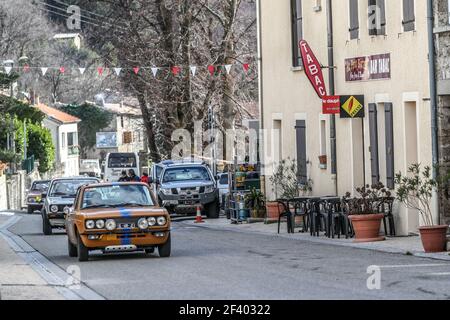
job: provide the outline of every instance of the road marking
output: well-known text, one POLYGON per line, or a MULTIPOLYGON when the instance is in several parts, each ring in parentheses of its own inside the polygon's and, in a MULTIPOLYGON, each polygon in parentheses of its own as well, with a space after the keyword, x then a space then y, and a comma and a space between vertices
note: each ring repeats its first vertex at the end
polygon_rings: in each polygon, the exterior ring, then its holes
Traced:
POLYGON ((11 212, 0 212, 0 215, 3 216, 12 216, 16 214, 12 212, 11 212))
POLYGON ((413 264, 409 265, 379 265, 380 268, 417 268, 434 267, 439 267, 450 266, 450 264, 413 264))
POLYGON ((444 272, 440 273, 432 273, 429 275, 438 276, 450 276, 450 272, 444 272))

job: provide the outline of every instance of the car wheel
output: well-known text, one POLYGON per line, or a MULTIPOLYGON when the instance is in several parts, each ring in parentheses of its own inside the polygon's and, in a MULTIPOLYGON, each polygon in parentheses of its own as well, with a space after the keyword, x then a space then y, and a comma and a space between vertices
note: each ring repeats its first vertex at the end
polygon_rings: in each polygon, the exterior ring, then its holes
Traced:
POLYGON ((77 234, 77 242, 78 260, 81 262, 88 261, 89 257, 89 252, 88 248, 84 245, 81 238, 79 234, 77 234))
POLYGON ((219 210, 218 199, 215 200, 215 201, 207 205, 207 217, 211 219, 215 219, 219 218, 219 210))
POLYGON ((71 242, 68 236, 68 251, 69 257, 77 257, 78 255, 78 253, 77 246, 76 246, 73 244, 71 242))
POLYGON ((159 256, 163 258, 168 257, 170 257, 171 253, 171 237, 170 232, 167 240, 166 243, 163 244, 158 246, 158 248, 159 256))
POLYGON ((28 206, 27 209, 27 213, 29 214, 33 214, 34 210, 31 206, 28 206))
POLYGON ((42 214, 43 224, 43 231, 44 235, 52 235, 52 226, 50 224, 48 217, 46 215, 45 210, 42 214))

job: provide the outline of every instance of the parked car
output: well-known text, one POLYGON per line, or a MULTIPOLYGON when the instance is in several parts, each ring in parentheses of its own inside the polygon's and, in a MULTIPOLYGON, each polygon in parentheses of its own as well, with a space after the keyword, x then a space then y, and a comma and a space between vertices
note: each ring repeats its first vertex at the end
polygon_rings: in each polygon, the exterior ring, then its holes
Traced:
POLYGON ((41 211, 43 206, 43 199, 42 195, 44 194, 45 195, 48 189, 50 182, 50 180, 37 180, 32 183, 31 187, 28 192, 27 197, 27 210, 28 214, 31 214, 36 211, 41 211))
POLYGON ((58 178, 51 181, 47 194, 43 197, 45 198, 43 207, 41 212, 43 223, 43 233, 46 235, 51 235, 54 228, 65 228, 65 215, 68 214, 70 209, 73 205, 77 191, 80 186, 100 182, 99 178, 83 177, 73 177, 71 178, 58 178))
POLYGON ((162 206, 166 207, 170 213, 187 214, 196 213, 197 207, 201 206, 202 211, 206 211, 207 218, 219 218, 219 194, 214 176, 208 166, 204 163, 188 162, 179 162, 172 164, 166 165, 161 173, 160 178, 155 182, 157 187, 158 200, 162 206))
POLYGON ((219 191, 219 200, 221 205, 222 205, 224 201, 225 195, 229 193, 229 186, 228 173, 220 173, 219 175, 218 173, 217 186, 217 187, 219 191))
POLYGON ((143 183, 129 182, 124 183, 102 184, 93 184, 81 187, 77 193, 74 205, 66 217, 65 223, 68 236, 68 253, 70 257, 78 257, 78 261, 88 261, 90 250, 101 250, 105 253, 111 253, 135 251, 143 251, 147 253, 153 253, 156 247, 160 257, 169 257, 171 253, 170 218, 167 210, 159 207, 148 185, 143 183))
POLYGON ((100 163, 98 159, 83 159, 81 160, 80 161, 80 167, 79 172, 81 176, 87 176, 92 177, 101 178, 101 172, 100 163))

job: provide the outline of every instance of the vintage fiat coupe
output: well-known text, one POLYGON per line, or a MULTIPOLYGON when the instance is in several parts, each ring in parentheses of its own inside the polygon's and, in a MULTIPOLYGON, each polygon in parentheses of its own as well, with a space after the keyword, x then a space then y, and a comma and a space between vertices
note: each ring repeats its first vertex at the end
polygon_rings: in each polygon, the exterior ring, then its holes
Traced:
POLYGON ((153 253, 156 247, 160 257, 169 257, 171 252, 170 218, 166 209, 159 207, 148 185, 143 183, 124 182, 120 183, 94 184, 80 187, 77 193, 73 208, 67 213, 65 221, 68 238, 68 252, 70 257, 78 257, 79 261, 88 261, 90 251, 100 250, 104 253, 112 253, 136 251, 143 251, 147 253, 153 253))

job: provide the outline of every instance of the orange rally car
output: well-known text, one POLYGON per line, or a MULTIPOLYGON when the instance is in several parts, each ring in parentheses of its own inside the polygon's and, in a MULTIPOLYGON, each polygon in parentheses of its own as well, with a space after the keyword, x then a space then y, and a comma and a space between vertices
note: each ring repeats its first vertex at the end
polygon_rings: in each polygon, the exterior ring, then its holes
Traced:
POLYGON ((68 252, 70 257, 78 257, 79 261, 88 261, 90 250, 101 250, 105 253, 137 251, 141 250, 152 254, 157 246, 160 257, 169 257, 171 252, 170 217, 166 210, 159 207, 148 185, 143 183, 123 183, 93 184, 79 187, 73 207, 66 216, 65 222, 68 238, 68 252))

